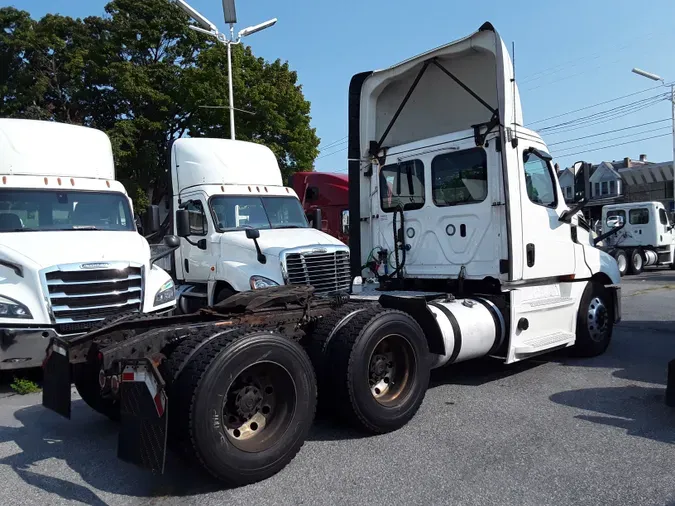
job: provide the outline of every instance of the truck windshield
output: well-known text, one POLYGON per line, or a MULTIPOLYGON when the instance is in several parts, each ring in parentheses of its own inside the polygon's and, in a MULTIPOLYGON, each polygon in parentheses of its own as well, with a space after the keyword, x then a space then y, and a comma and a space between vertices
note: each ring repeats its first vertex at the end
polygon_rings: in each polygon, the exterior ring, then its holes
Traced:
POLYGON ((217 196, 211 198, 211 208, 219 231, 240 230, 247 227, 262 229, 297 228, 308 228, 308 222, 298 199, 294 197, 283 197, 271 196, 267 197, 239 196, 217 196))
POLYGON ((11 189, 0 191, 0 232, 68 231, 81 230, 136 231, 127 197, 121 193, 80 191, 36 190, 11 189))

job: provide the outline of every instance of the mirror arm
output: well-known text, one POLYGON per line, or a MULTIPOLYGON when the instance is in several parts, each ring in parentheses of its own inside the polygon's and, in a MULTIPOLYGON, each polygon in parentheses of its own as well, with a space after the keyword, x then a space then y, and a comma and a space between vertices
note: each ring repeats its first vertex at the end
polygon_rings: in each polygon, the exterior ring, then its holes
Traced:
POLYGON ((171 248, 168 249, 168 250, 158 254, 152 255, 150 258, 150 265, 152 265, 158 260, 170 255, 178 249, 181 247, 179 246, 171 248))

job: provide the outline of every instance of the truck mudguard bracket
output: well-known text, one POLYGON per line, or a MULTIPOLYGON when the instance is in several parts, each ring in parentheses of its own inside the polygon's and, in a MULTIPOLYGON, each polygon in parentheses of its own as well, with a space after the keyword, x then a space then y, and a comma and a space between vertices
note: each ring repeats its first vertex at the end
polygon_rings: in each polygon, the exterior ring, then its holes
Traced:
POLYGON ((43 381, 42 402, 43 406, 69 419, 71 416, 71 367, 69 357, 69 351, 66 344, 53 338, 47 349, 47 357, 43 366, 43 381))
POLYGON ((163 473, 165 464, 167 440, 168 416, 168 399, 166 395, 164 381, 154 365, 149 359, 123 361, 120 388, 120 405, 121 423, 118 441, 118 458, 125 461, 153 471, 163 473))
POLYGON ((416 297, 400 297, 386 294, 380 296, 379 301, 380 305, 386 308, 395 309, 408 313, 414 318, 421 327, 427 339, 430 352, 441 355, 445 355, 445 346, 443 336, 434 316, 427 304, 427 300, 424 296, 416 297))

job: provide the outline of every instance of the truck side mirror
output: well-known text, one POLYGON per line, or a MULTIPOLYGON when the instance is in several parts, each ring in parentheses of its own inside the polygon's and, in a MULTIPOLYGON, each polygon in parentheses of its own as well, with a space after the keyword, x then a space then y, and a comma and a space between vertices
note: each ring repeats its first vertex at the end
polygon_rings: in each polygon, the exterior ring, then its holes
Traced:
POLYGON ((180 238, 174 235, 166 235, 163 240, 166 246, 170 248, 178 248, 180 245, 180 238))
POLYGON ((176 211, 175 215, 176 225, 176 230, 178 237, 187 237, 191 235, 190 228, 189 215, 189 211, 182 209, 176 211))
POLYGON ((343 210, 341 213, 341 229, 343 234, 348 235, 349 233, 349 210, 343 210))
POLYGON ((146 212, 144 216, 143 224, 144 230, 144 234, 148 235, 156 233, 160 228, 159 206, 155 205, 149 205, 146 212))
POLYGON ((246 238, 253 240, 256 249, 258 261, 262 264, 266 264, 266 257, 262 252, 257 241, 260 236, 259 230, 254 228, 245 228, 246 238))
POLYGON ((313 222, 313 228, 317 229, 318 230, 322 230, 322 215, 321 210, 320 208, 316 208, 313 212, 312 220, 313 222))
POLYGON ((251 228, 247 228, 245 231, 246 235, 247 238, 253 240, 257 239, 260 237, 260 233, 258 229, 251 228))

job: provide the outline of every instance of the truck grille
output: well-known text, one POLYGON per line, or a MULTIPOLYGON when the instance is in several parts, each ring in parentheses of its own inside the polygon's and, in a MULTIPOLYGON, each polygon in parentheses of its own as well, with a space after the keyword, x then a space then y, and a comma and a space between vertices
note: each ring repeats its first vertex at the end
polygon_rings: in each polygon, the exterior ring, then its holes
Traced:
POLYGON ((321 253, 302 252, 285 254, 285 266, 288 283, 295 285, 310 285, 314 287, 316 293, 322 294, 339 291, 348 291, 351 283, 348 251, 337 251, 333 252, 321 253))
POLYGON ((131 311, 138 311, 142 310, 143 288, 143 272, 141 266, 127 266, 122 268, 91 270, 56 270, 44 273, 46 288, 48 294, 54 321, 65 333, 86 331, 95 322, 122 312, 131 311))

